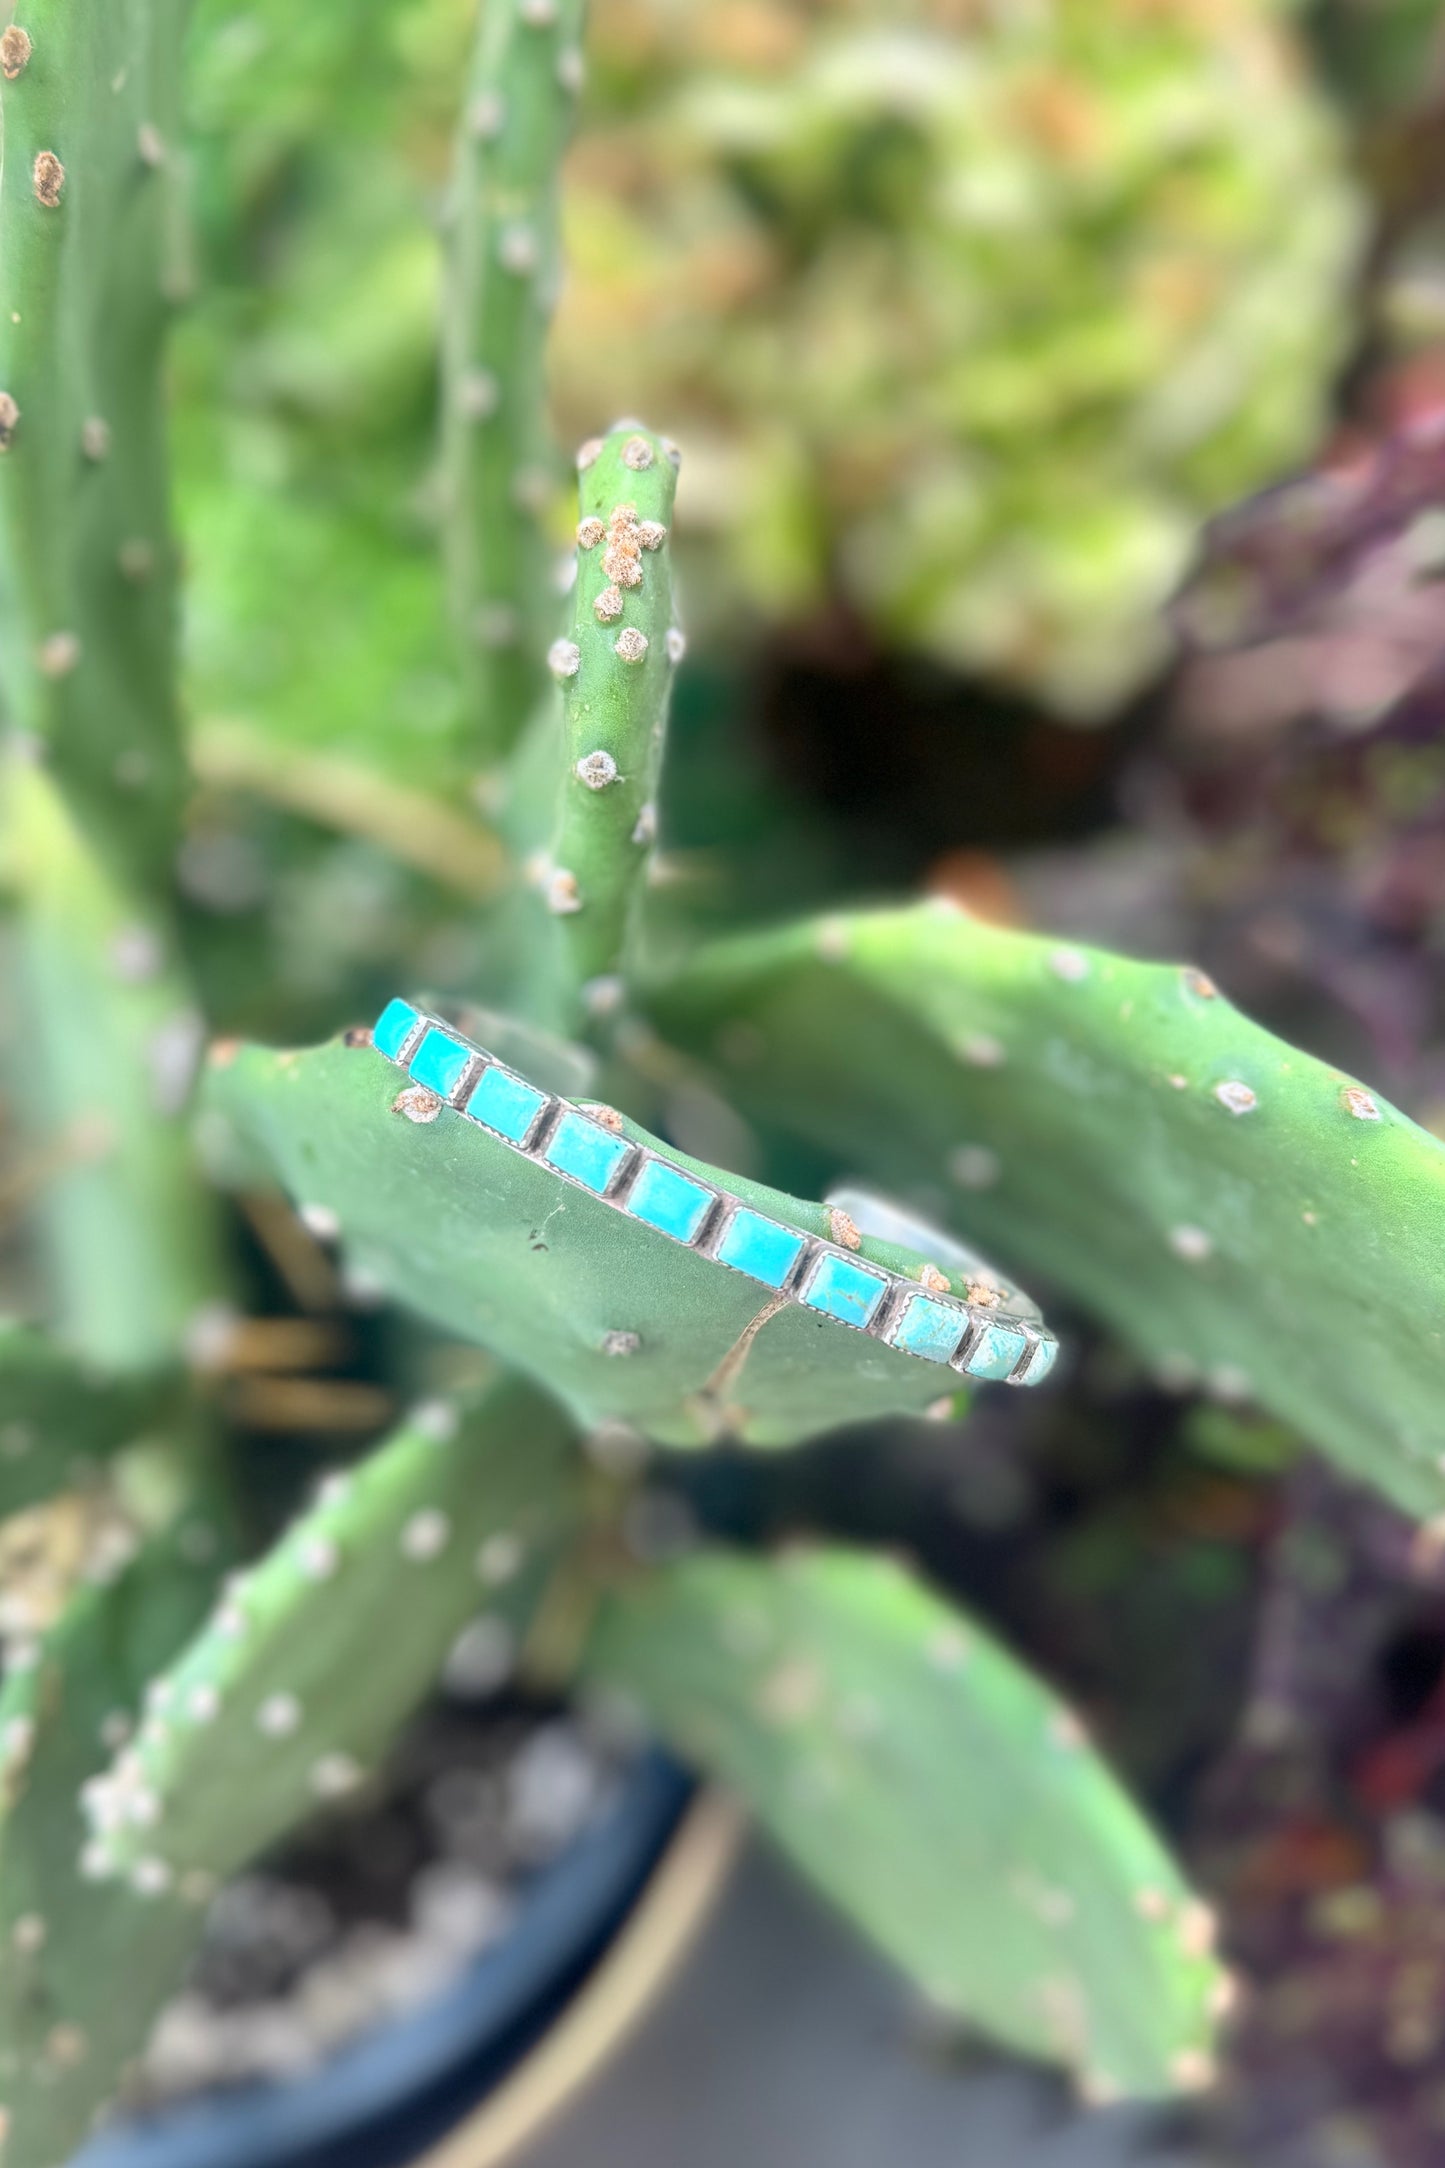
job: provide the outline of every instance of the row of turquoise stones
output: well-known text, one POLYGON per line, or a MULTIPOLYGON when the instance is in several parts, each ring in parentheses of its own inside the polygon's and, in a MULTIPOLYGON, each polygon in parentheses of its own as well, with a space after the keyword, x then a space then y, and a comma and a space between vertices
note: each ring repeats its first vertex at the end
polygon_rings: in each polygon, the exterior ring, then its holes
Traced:
POLYGON ((444 1025, 399 999, 386 1006, 373 1029, 373 1045, 420 1084, 509 1144, 630 1217, 835 1321, 869 1332, 896 1349, 979 1378, 1033 1385, 1049 1373, 1057 1356, 1057 1340, 1034 1325, 921 1290, 918 1284, 767 1217, 611 1130, 580 1108, 543 1092, 444 1025))

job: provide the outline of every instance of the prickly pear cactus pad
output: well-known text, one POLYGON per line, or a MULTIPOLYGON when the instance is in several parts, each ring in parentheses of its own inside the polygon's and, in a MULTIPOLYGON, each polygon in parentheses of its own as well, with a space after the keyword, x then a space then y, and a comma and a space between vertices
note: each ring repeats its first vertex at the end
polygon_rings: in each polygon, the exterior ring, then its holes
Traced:
POLYGON ((169 1393, 151 1380, 118 1380, 90 1373, 70 1352, 36 1329, 7 1318, 0 1321, 0 1519, 87 1478, 103 1458, 147 1435, 168 1411, 169 1393))
POLYGON ((406 1074, 369 1044, 283 1054, 223 1047, 208 1079, 206 1128, 218 1150, 238 1133, 298 1198, 333 1212, 351 1255, 399 1298, 545 1382, 585 1424, 622 1420, 663 1444, 696 1444, 729 1432, 756 1444, 783 1444, 874 1413, 920 1411, 961 1383, 949 1353, 991 1378, 1048 1370, 1055 1344, 1023 1315, 1004 1283, 972 1284, 888 1243, 863 1239, 828 1210, 737 1179, 664 1148, 613 1112, 561 1103, 496 1063, 481 1069, 469 1044, 395 1003, 377 1031, 411 1062, 406 1074), (946 1314, 948 1345, 908 1353, 929 1305, 946 1314), (900 1335, 895 1345, 864 1330, 887 1298, 900 1335), (691 1216, 717 1229, 715 1255, 691 1245, 691 1216), (632 1185, 614 1204, 605 1193, 625 1170, 632 1185), (717 1219, 720 1196, 738 1209, 717 1219), (447 1100, 467 1093, 465 1113, 447 1100))
POLYGON ((139 2052, 159 2004, 175 1985, 201 1932, 200 1885, 145 1896, 124 1883, 95 1884, 80 1865, 87 1838, 81 1792, 137 1720, 145 1686, 200 1621, 210 1580, 178 1554, 173 1536, 161 1536, 109 1586, 84 1588, 43 1641, 9 1661, 0 1701, 0 2101, 4 2118, 6 2168, 51 2168, 68 2159, 87 2133, 97 2107, 115 2091, 124 2064, 139 2052))
POLYGON ((9 1050, 15 1100, 48 1167, 43 1232, 54 1281, 57 1324, 86 1360, 119 1371, 138 1371, 177 1360, 192 1319, 220 1290, 211 1200, 197 1180, 183 1115, 204 1038, 204 1026, 178 968, 174 929, 113 877, 104 857, 92 850, 46 767, 21 759, 3 777, 5 860, 16 901, 15 982, 24 1004, 21 1030, 9 1050))
POLYGON ((61 786, 109 854, 148 884, 155 881, 184 787, 172 668, 173 554, 166 519, 166 458, 159 366, 161 344, 179 288, 177 200, 180 46, 187 0, 116 0, 108 6, 29 0, 0 74, 5 163, 0 194, 0 540, 0 681, 10 724, 46 745, 61 786))
POLYGON ((1211 1956, 1214 1922, 1087 1741, 1076 1719, 993 1641, 887 1559, 832 1548, 765 1559, 705 1550, 610 1597, 585 1654, 586 1676, 631 1698, 679 1749, 738 1788, 791 1859, 945 2008, 1029 2053, 1072 2065, 1092 2098, 1170 2093, 1208 2082, 1211 2019, 1228 1998, 1229 1984, 1211 1956))
POLYGON ((547 892, 576 982, 585 987, 620 971, 657 829, 656 801, 673 674, 683 652, 683 636, 674 619, 668 542, 679 454, 669 441, 628 422, 580 449, 575 606, 571 635, 555 641, 548 659, 563 692, 564 774, 547 892))
POLYGON ((581 1524, 585 1493, 570 1427, 555 1404, 515 1380, 500 1384, 471 1408, 440 1401, 422 1408, 358 1469, 328 1479, 314 1505, 259 1564, 228 1582, 208 1623, 148 1691, 148 1719, 107 1775, 88 1788, 88 1871, 155 1895, 199 1875, 211 1887, 315 1807, 355 1789, 434 1682, 453 1643, 478 1618, 518 1642, 560 1553, 581 1524), (384 1621, 359 1658, 359 1637, 371 1621, 384 1621))
POLYGON ((848 1164, 976 1236, 1010 1264, 1053 1283, 1111 1323, 1168 1377, 1260 1402, 1413 1514, 1445 1509, 1445 1419, 1440 1392, 1445 1335, 1445 1147, 1377 1096, 1242 1017, 1203 975, 1016 934, 929 905, 800 924, 710 947, 651 1000, 658 1027, 719 1064, 740 1104, 824 1142, 848 1164))
POLYGON ((557 612, 539 517, 553 491, 555 460, 544 417, 544 343, 560 276, 556 202, 557 175, 584 76, 580 36, 584 0, 542 0, 542 4, 483 6, 458 134, 443 332, 443 413, 449 504, 446 538, 452 605, 464 656, 472 732, 483 754, 502 753, 516 738, 544 681, 540 659, 557 612))

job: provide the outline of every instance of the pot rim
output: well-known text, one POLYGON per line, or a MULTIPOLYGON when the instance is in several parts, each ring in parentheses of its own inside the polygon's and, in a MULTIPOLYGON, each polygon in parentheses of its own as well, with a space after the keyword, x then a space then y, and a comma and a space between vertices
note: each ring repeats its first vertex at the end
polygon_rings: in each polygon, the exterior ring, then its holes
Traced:
POLYGON ((437 1997, 345 2044, 317 2069, 289 2083, 255 2081, 183 2101, 103 2132, 77 2155, 72 2168, 302 2168, 396 2168, 408 2160, 427 2168, 472 2168, 502 2158, 580 2085, 650 2002, 720 1891, 735 1843, 722 1858, 718 1837, 706 1838, 722 1811, 669 1756, 654 1747, 629 1769, 611 1806, 525 1888, 512 1926, 437 1997), (498 2151, 504 2129, 516 2132, 498 2151))

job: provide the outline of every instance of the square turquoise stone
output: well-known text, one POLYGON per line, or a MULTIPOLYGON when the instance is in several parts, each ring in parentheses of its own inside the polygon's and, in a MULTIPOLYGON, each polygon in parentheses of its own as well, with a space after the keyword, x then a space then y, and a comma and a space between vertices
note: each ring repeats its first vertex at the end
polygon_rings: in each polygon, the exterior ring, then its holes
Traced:
POLYGON ((693 1242, 705 1221, 715 1193, 675 1167, 656 1159, 645 1160, 628 1194, 625 1208, 631 1215, 683 1243, 693 1242))
POLYGON ((374 1026, 372 1035, 374 1047, 390 1060, 397 1060, 407 1039, 420 1021, 419 1011, 403 1000, 393 999, 385 1007, 374 1026))
POLYGON ((893 1346, 935 1363, 947 1363, 957 1347, 967 1323, 966 1314, 957 1307, 939 1301, 921 1293, 908 1299, 885 1336, 893 1346))
POLYGON ((616 1135, 580 1112, 569 1110, 561 1118, 547 1143, 542 1156, 547 1163, 599 1195, 605 1192, 632 1147, 625 1138, 616 1135))
POLYGON ((744 1207, 738 1207, 724 1228, 712 1254, 719 1260, 775 1289, 782 1287, 803 1251, 806 1237, 744 1207))
POLYGON ((524 1144, 548 1102, 547 1095, 501 1067, 489 1065, 478 1080, 465 1104, 464 1111, 471 1117, 514 1144, 524 1144))
POLYGON ((433 1026, 426 1031, 408 1065, 412 1080, 448 1100, 456 1089, 473 1058, 473 1049, 433 1026))
POLYGON ((1032 1384, 1040 1382, 1051 1372, 1058 1358, 1059 1345, 1056 1339, 1040 1339, 1034 1342, 1032 1353, 1027 1369, 1023 1372, 1023 1381, 1032 1384))
POLYGON ((886 1278, 882 1273, 845 1257, 825 1254, 817 1264, 801 1297, 804 1304, 839 1321, 861 1329, 866 1327, 877 1310, 887 1286, 886 1278))
POLYGON ((1024 1353, 1027 1342, 1026 1336, 1015 1327, 1003 1322, 989 1322, 984 1325, 963 1366, 968 1375, 982 1379, 1004 1380, 1010 1376, 1024 1353))

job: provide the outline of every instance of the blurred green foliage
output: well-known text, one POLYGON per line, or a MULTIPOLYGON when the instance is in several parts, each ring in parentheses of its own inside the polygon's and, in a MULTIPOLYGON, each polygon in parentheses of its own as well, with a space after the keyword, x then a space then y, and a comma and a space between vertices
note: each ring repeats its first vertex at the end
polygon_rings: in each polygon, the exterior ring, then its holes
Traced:
MULTIPOLYGON (((1021 685, 1071 715, 1098 716, 1139 685, 1163 654, 1157 611, 1183 569, 1200 516, 1258 485, 1310 449, 1345 341, 1344 301, 1362 225, 1341 137, 1275 0, 1073 0, 1056 10, 918 1, 887 20, 860 6, 603 0, 565 205, 570 271, 553 346, 552 379, 564 432, 579 436, 636 407, 690 445, 682 499, 694 619, 727 630, 743 611, 782 616, 838 593, 886 638, 1021 685)), ((204 0, 192 44, 207 287, 181 338, 181 486, 192 564, 189 652, 196 709, 236 711, 269 737, 344 748, 410 780, 443 782, 457 750, 458 692, 433 571, 435 228, 445 217, 447 144, 471 11, 457 0, 298 11, 269 0, 239 10, 204 0)))

